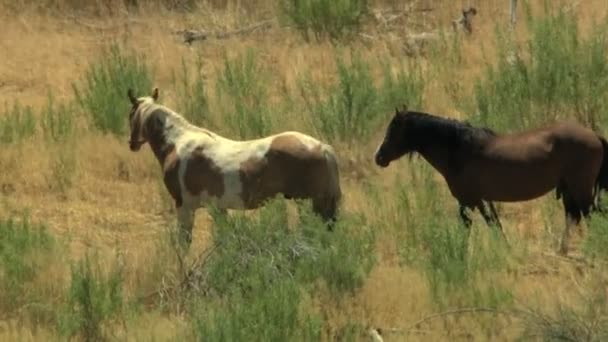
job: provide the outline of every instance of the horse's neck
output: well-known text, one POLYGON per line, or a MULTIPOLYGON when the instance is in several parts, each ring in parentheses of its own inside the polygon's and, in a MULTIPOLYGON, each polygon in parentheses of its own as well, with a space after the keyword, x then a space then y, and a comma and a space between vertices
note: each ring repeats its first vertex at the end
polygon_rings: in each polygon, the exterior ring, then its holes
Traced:
POLYGON ((426 160, 439 172, 446 178, 450 172, 451 165, 450 160, 452 159, 451 152, 446 146, 430 145, 425 148, 420 150, 419 152, 423 157, 426 160))

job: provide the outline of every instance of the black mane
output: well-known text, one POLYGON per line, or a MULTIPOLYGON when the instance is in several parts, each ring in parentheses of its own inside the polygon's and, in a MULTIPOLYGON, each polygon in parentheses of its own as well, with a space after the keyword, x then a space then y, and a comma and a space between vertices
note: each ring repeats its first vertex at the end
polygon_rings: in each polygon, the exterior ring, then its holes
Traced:
POLYGON ((408 112, 408 122, 412 124, 415 128, 412 132, 417 132, 415 137, 419 142, 421 147, 432 145, 442 145, 451 148, 463 149, 470 150, 471 152, 479 150, 487 141, 497 136, 496 132, 488 128, 482 127, 474 127, 468 122, 442 117, 420 112, 408 112))

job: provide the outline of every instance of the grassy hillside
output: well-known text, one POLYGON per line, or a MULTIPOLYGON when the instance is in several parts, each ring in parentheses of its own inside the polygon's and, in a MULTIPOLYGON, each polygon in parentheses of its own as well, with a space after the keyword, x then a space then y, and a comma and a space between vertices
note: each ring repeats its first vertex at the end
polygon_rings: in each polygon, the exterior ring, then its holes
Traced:
POLYGON ((608 135, 606 108, 608 73, 605 0, 519 3, 517 28, 510 30, 508 1, 313 1, 161 0, 67 1, 1 1, 0 126, 0 289, 0 340, 214 340, 369 340, 368 328, 381 328, 385 341, 420 340, 604 340, 608 337, 607 220, 596 216, 573 235, 571 259, 555 255, 564 224, 563 209, 552 193, 527 203, 499 204, 499 213, 511 245, 507 248, 476 212, 470 240, 458 224, 456 203, 439 174, 420 158, 405 159, 380 170, 371 159, 396 105, 471 121, 504 132, 533 127, 556 118, 574 118, 608 135), (285 130, 299 130, 331 143, 338 153, 344 194, 343 215, 334 233, 327 233, 306 203, 271 202, 265 209, 222 217, 211 208, 198 210, 192 247, 185 259, 178 255, 173 238, 175 215, 157 163, 147 146, 135 154, 128 149, 128 101, 125 90, 132 86, 144 94, 159 86, 161 102, 184 114, 191 121, 232 139, 247 139, 285 130), (196 29, 217 33, 233 32, 265 22, 270 23, 254 31, 185 44, 179 30, 196 29), (470 3, 477 8, 472 35, 452 31, 451 22, 470 3), (412 37, 427 32, 435 36, 418 47, 412 37))

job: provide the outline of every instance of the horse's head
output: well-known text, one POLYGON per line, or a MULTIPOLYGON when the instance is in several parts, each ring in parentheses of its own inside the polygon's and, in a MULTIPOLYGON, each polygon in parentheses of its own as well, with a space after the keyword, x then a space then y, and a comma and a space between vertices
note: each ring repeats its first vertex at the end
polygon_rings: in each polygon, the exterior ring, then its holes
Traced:
POLYGON ((129 115, 129 122, 131 134, 130 135, 129 146, 132 151, 138 151, 148 140, 144 124, 145 122, 144 112, 141 110, 142 104, 153 103, 158 99, 159 93, 158 88, 155 88, 151 96, 141 97, 136 97, 133 90, 129 88, 127 94, 132 106, 129 115))
POLYGON ((378 166, 386 167, 393 161, 408 153, 415 151, 415 138, 412 136, 414 132, 411 117, 405 104, 401 110, 397 108, 395 110, 395 114, 387 127, 384 139, 377 149, 375 156, 375 161, 378 166))

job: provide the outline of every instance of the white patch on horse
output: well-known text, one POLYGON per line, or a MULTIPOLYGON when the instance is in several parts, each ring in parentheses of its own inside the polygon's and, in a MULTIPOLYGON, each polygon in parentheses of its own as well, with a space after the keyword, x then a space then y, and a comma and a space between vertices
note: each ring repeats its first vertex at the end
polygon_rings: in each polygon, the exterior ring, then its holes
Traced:
POLYGON ((243 141, 236 141, 222 137, 207 130, 200 128, 189 123, 179 115, 164 106, 154 103, 152 99, 142 98, 143 102, 140 106, 143 115, 147 115, 155 110, 160 109, 168 114, 165 123, 166 131, 165 135, 168 142, 174 144, 176 153, 179 159, 183 161, 180 165, 178 173, 184 205, 193 208, 213 203, 220 208, 229 209, 244 209, 242 198, 242 186, 240 178, 240 169, 242 163, 253 157, 263 158, 270 148, 273 136, 255 140, 243 141), (224 192, 221 197, 217 198, 209 195, 205 190, 200 194, 193 195, 184 183, 186 171, 190 163, 193 152, 199 147, 203 147, 204 154, 222 171, 224 192))
POLYGON ((320 146, 320 142, 317 140, 311 137, 301 133, 292 131, 290 132, 283 133, 286 134, 292 135, 294 136, 310 151, 319 146, 320 146))

